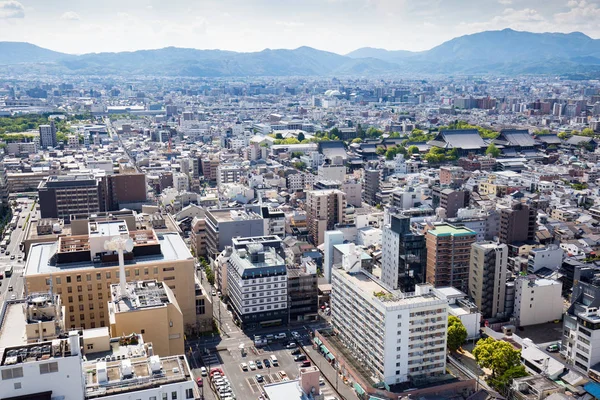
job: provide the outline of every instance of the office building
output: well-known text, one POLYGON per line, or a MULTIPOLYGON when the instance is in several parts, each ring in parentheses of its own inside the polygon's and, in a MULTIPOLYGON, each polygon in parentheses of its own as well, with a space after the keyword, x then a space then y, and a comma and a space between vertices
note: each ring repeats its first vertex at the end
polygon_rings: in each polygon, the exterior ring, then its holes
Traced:
POLYGON ((183 316, 172 291, 165 283, 152 280, 128 282, 124 292, 119 284, 111 284, 111 298, 108 304, 108 308, 111 336, 116 337, 128 332, 140 332, 144 337, 145 341, 152 343, 155 355, 168 356, 184 354, 184 335, 183 316))
POLYGON ((513 204, 509 207, 500 208, 500 224, 499 241, 508 245, 517 242, 531 241, 535 239, 536 221, 537 211, 529 205, 520 202, 513 204))
POLYGON ((207 326, 203 320, 212 319, 212 311, 209 306, 210 298, 198 288, 195 279, 195 260, 190 253, 185 243, 178 233, 164 232, 157 234, 150 221, 131 228, 124 219, 113 218, 105 221, 91 221, 87 223, 87 232, 74 232, 69 236, 62 236, 51 242, 31 244, 24 270, 24 278, 28 293, 49 291, 52 284, 53 291, 59 295, 65 307, 66 325, 72 328, 109 327, 109 314, 106 305, 112 296, 110 285, 119 282, 119 270, 117 254, 104 248, 106 242, 116 236, 133 239, 133 251, 124 253, 126 277, 127 281, 133 281, 153 279, 168 285, 174 293, 182 313, 186 330, 207 326), (202 301, 206 301, 205 314, 196 314, 203 309, 195 306, 202 301))
POLYGON ((276 236, 267 236, 265 237, 254 237, 236 238, 232 240, 232 253, 227 260, 227 291, 235 320, 244 328, 260 327, 287 324, 288 320, 288 276, 281 239, 276 236))
POLYGON ((382 235, 381 278, 384 283, 393 289, 398 289, 404 292, 414 292, 416 284, 420 284, 425 282, 425 267, 427 262, 426 255, 425 236, 413 233, 410 228, 410 218, 405 216, 397 215, 390 216, 390 223, 384 226, 382 235))
POLYGON ((45 125, 39 125, 40 142, 40 146, 45 149, 49 148, 53 148, 57 146, 57 130, 55 125, 52 120, 51 124, 45 125))
POLYGON ((364 172, 363 197, 363 201, 371 205, 375 205, 377 203, 376 199, 376 195, 379 191, 382 177, 382 171, 374 169, 365 169, 364 172))
POLYGON ((237 237, 243 237, 262 236, 265 234, 263 217, 255 212, 245 208, 233 208, 229 209, 210 209, 206 211, 206 237, 207 255, 214 260, 219 254, 223 250, 232 243, 232 238, 237 237))
POLYGON ((459 209, 467 207, 469 203, 469 192, 465 190, 458 190, 447 188, 435 187, 432 193, 432 205, 434 209, 441 208, 445 211, 445 218, 452 218, 456 217, 459 209))
POLYGON ((306 262, 299 266, 292 266, 288 265, 288 272, 289 316, 291 322, 296 322, 314 320, 318 319, 318 284, 317 265, 313 262, 306 262))
POLYGON ((314 245, 319 245, 323 243, 324 239, 324 231, 333 230, 336 224, 344 224, 346 220, 346 200, 344 192, 337 190, 313 190, 306 192, 306 202, 307 224, 311 240, 314 245))
POLYGON ((220 185, 227 183, 239 183, 244 176, 245 172, 244 168, 240 165, 219 165, 217 168, 217 184, 220 185))
POLYGON ((38 187, 38 191, 40 210, 42 218, 59 218, 64 219, 68 224, 71 214, 82 214, 80 213, 92 214, 101 211, 101 191, 98 181, 92 175, 86 174, 79 175, 70 175, 50 176, 42 181, 38 187))
POLYGON ((538 278, 534 275, 528 276, 518 276, 514 283, 515 289, 515 296, 513 317, 517 326, 525 326, 541 324, 561 319, 564 309, 564 304, 562 296, 562 282, 549 279, 538 278))
POLYGON ((141 210, 142 206, 147 201, 147 194, 146 175, 143 173, 122 173, 118 174, 104 176, 101 181, 104 185, 104 206, 101 210, 112 211, 120 210, 124 208, 136 210, 141 210))
POLYGON ((354 266, 351 259, 343 266, 332 270, 331 323, 338 339, 362 368, 366 369, 376 382, 384 382, 389 385, 408 381, 422 377, 441 375, 445 374, 446 356, 447 303, 433 294, 431 285, 417 285, 414 293, 403 293, 390 289, 377 279, 361 270, 359 266, 354 266))
POLYGON ((217 172, 220 162, 218 158, 203 158, 200 162, 200 166, 201 170, 199 174, 201 176, 203 176, 206 181, 215 182, 217 181, 217 172))
POLYGON ((426 232, 427 265, 426 270, 426 281, 437 287, 451 286, 460 290, 465 293, 468 293, 469 270, 471 245, 476 241, 476 233, 466 228, 458 227, 448 224, 440 224, 429 228, 426 232))
MULTIPOLYGON (((567 311, 564 315, 561 353, 566 359, 568 364, 573 364, 586 371, 600 362, 600 316, 598 309, 600 302, 600 274, 598 270, 582 272, 577 270, 571 298, 571 303, 567 311)), ((596 365, 595 371, 599 370, 596 365)))
POLYGON ((177 172, 173 174, 173 188, 178 191, 189 191, 190 186, 189 183, 189 179, 187 174, 181 172, 177 172))
POLYGON ((502 244, 491 242, 485 242, 481 243, 473 243, 471 247, 469 278, 469 294, 474 301, 484 318, 492 318, 504 316, 505 294, 505 288, 507 276, 508 248, 506 244, 502 244))

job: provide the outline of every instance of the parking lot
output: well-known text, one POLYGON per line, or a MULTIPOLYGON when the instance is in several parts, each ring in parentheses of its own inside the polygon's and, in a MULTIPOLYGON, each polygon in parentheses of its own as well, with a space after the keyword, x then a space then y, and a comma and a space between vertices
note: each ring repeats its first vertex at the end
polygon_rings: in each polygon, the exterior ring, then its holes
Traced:
MULTIPOLYGON (((258 347, 245 348, 243 353, 239 347, 231 348, 219 352, 218 356, 222 363, 221 367, 231 383, 232 389, 238 400, 257 399, 262 395, 263 391, 262 387, 267 384, 281 382, 284 376, 292 380, 298 378, 300 362, 295 362, 291 354, 292 350, 284 348, 290 341, 289 337, 287 340, 258 347), (242 370, 242 362, 249 366, 251 361, 255 363, 260 360, 263 368, 242 370), (278 362, 278 366, 265 367, 264 359, 270 360, 271 355, 276 355, 278 362), (257 381, 257 375, 262 376, 262 382, 257 381)), ((324 383, 320 389, 327 395, 335 395, 334 390, 324 383)), ((302 345, 310 345, 310 339, 305 335, 301 339, 302 345)))

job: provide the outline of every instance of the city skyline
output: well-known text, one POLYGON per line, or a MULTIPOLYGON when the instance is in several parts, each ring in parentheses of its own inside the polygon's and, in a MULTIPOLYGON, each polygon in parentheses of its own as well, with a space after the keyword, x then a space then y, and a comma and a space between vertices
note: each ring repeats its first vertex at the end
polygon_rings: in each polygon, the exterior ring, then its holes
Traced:
POLYGON ((238 0, 204 1, 199 4, 185 0, 178 0, 170 3, 133 1, 123 4, 112 1, 103 2, 102 7, 88 2, 63 1, 48 3, 37 0, 0 0, 0 40, 28 42, 57 51, 74 54, 128 51, 163 48, 168 46, 202 49, 218 49, 245 52, 260 51, 267 48, 295 48, 306 46, 342 54, 364 47, 417 51, 427 50, 453 38, 483 31, 509 28, 534 32, 570 32, 579 31, 593 38, 600 36, 600 27, 592 21, 600 15, 599 1, 573 0, 566 3, 555 1, 487 0, 484 8, 480 2, 428 0, 417 4, 409 1, 373 0, 305 0, 301 5, 261 0, 242 2, 238 0))

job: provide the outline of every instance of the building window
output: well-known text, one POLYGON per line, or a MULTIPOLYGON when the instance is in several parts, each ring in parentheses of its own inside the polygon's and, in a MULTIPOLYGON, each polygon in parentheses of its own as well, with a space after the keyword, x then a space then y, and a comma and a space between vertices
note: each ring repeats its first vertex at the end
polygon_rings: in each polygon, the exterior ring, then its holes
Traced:
POLYGON ((154 275, 158 275, 158 267, 154 267, 153 271, 154 275))
POLYGON ((68 302, 71 303, 73 302, 73 296, 68 296, 68 302))
POLYGON ((72 287, 70 286, 67 287, 67 292, 70 293, 72 293, 72 287))
POLYGON ((190 399, 194 398, 193 391, 193 389, 186 389, 186 399, 190 399))
POLYGON ((85 305, 81 304, 79 306, 79 311, 84 311, 84 306, 85 305))
POLYGON ((83 295, 78 295, 78 301, 81 302, 83 301, 83 295))
POLYGON ((140 274, 140 273, 139 269, 135 269, 134 272, 135 272, 135 276, 139 276, 140 274))
POLYGON ((126 270, 126 277, 130 277, 130 270, 126 270))
POLYGON ((101 273, 96 273, 96 280, 101 280, 101 273))
POLYGON ((58 277, 56 279, 56 284, 59 285, 61 284, 61 279, 62 278, 58 277))
POLYGON ((45 374, 54 373, 58 372, 58 362, 49 362, 51 363, 47 363, 41 364, 39 366, 40 374, 45 374))
POLYGON ((86 281, 91 281, 92 279, 91 274, 86 274, 86 281))
POLYGON ((92 286, 90 283, 88 286, 87 284, 87 289, 88 291, 92 291, 92 286))
POLYGON ((67 276, 66 278, 66 282, 69 283, 71 283, 71 276, 67 276))
POLYGON ((84 314, 80 314, 79 317, 80 320, 84 320, 85 318, 84 314))
POLYGON ((15 382, 14 385, 14 389, 17 390, 22 388, 22 386, 21 382, 15 382))
POLYGON ((171 395, 171 399, 174 400, 178 399, 177 398, 177 393, 176 391, 172 391, 171 395))
POLYGON ((105 277, 106 275, 106 279, 111 279, 111 272, 106 272, 105 277))
POLYGON ((81 282, 81 275, 77 275, 76 277, 76 281, 79 282, 81 282))
POLYGON ((82 286, 80 285, 77 286, 77 291, 80 292, 82 292, 82 286))
POLYGON ((97 289, 98 291, 102 290, 102 283, 98 283, 97 285, 97 289))
POLYGON ((87 344, 87 350, 93 350, 94 346, 93 344, 87 344))

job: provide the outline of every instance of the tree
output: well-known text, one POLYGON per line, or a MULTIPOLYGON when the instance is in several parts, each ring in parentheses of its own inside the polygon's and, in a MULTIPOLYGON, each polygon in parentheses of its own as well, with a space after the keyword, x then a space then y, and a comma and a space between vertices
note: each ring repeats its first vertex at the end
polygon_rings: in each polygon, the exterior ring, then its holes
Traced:
POLYGON ((561 132, 557 135, 559 139, 564 140, 568 139, 571 135, 571 134, 565 131, 566 132, 561 132))
POLYGON ((350 142, 353 143, 362 143, 363 140, 359 137, 358 137, 354 139, 350 142))
POLYGON ((476 361, 480 367, 489 369, 493 372, 488 379, 488 383, 497 389, 503 391, 509 386, 513 379, 527 375, 524 368, 520 362, 520 351, 514 349, 510 343, 488 337, 489 338, 479 340, 476 345, 472 353, 476 361))
POLYGON ((305 154, 302 152, 292 152, 291 155, 292 158, 299 158, 305 154))
POLYGON ((275 135, 275 139, 283 140, 283 137, 281 133, 276 133, 275 135))
POLYGON ((386 148, 384 147, 378 147, 376 150, 376 154, 381 155, 385 154, 386 152, 386 148))
POLYGON ((365 137, 365 132, 360 123, 359 125, 358 123, 357 128, 357 138, 364 139, 365 137))
POLYGON ((419 152, 419 148, 415 145, 410 145, 407 150, 408 154, 412 155, 414 154, 418 154, 419 152))
POLYGON ((305 136, 303 132, 300 132, 297 136, 297 140, 301 142, 305 139, 305 136))
POLYGON ((425 160, 432 164, 436 164, 444 162, 446 160, 446 156, 444 150, 444 149, 437 147, 432 147, 429 151, 425 156, 425 160))
POLYGON ((298 161, 293 163, 294 168, 298 169, 299 170, 304 170, 306 168, 306 164, 305 163, 301 161, 298 161))
POLYGON ((367 137, 372 138, 378 138, 382 136, 384 132, 373 127, 369 127, 367 130, 366 135, 367 137))
POLYGON ((586 128, 582 130, 581 133, 582 136, 594 137, 595 136, 595 132, 590 128, 586 128))
POLYGON ((494 143, 490 143, 490 144, 487 148, 485 154, 488 155, 493 156, 491 157, 497 158, 501 153, 500 149, 497 148, 494 143))
POLYGON ((467 331, 460 319, 454 316, 449 316, 448 321, 447 344, 448 349, 452 352, 456 351, 460 348, 467 338, 467 331))

